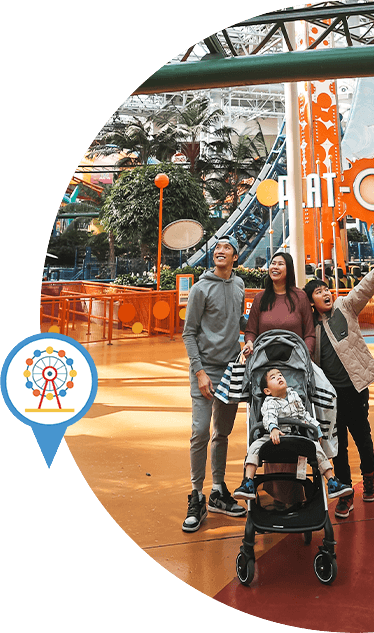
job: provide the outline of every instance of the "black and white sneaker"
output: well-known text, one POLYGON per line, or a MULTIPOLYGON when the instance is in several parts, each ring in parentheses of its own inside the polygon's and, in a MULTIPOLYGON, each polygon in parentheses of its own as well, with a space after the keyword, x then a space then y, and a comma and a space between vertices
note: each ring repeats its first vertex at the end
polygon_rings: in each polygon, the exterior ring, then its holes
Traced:
POLYGON ((246 515, 246 509, 236 503, 235 499, 231 495, 227 488, 225 482, 221 482, 222 490, 222 494, 217 490, 212 490, 210 494, 208 506, 208 510, 212 512, 221 513, 225 514, 229 516, 237 517, 241 517, 246 515))
POLYGON ((188 532, 193 532, 198 530, 200 526, 202 521, 206 518, 207 514, 206 503, 206 498, 204 494, 200 502, 199 498, 199 494, 197 490, 192 490, 191 495, 188 495, 188 509, 186 518, 182 526, 182 530, 188 532))

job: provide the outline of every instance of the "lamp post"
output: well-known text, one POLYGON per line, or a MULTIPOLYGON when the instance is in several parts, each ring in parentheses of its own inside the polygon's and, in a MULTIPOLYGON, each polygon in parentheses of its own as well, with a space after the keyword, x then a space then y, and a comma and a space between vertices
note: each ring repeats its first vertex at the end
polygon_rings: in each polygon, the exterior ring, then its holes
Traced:
POLYGON ((159 215, 158 245, 157 268, 157 290, 161 289, 160 288, 160 281, 161 259, 161 255, 162 221, 162 215, 163 193, 163 189, 169 185, 169 179, 167 175, 163 173, 159 173, 154 180, 155 184, 160 190, 159 215))
MULTIPOLYGON (((269 232, 270 254, 271 259, 273 256, 273 234, 274 232, 272 222, 273 206, 279 202, 278 184, 275 180, 267 179, 260 182, 256 190, 256 195, 258 200, 263 206, 267 206, 269 210, 269 232)), ((285 228, 284 215, 283 217, 283 247, 286 247, 286 241, 285 228)))

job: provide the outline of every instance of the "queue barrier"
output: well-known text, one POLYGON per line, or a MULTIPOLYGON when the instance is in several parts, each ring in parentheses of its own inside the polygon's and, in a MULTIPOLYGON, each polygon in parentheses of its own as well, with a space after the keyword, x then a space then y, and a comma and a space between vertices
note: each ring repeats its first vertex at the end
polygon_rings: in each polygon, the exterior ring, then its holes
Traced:
MULTIPOLYGON (((57 326, 59 332, 84 343, 107 340, 110 345, 114 339, 139 338, 161 334, 173 337, 176 332, 181 332, 183 328, 183 318, 179 310, 176 290, 158 291, 151 289, 92 282, 81 282, 58 281, 42 283, 40 314, 41 331, 46 332, 53 326, 57 326)), ((364 331, 374 328, 374 299, 370 299, 359 315, 359 323, 364 331)), ((254 298, 261 289, 247 289, 245 291, 245 314, 248 315, 254 298)), ((347 294, 350 289, 339 289, 339 295, 347 294)), ((331 290, 334 299, 337 291, 331 290)))
POLYGON ((176 291, 156 291, 145 288, 138 288, 126 286, 116 286, 109 284, 58 281, 60 282, 43 282, 42 287, 40 314, 41 331, 45 332, 55 325, 59 332, 81 342, 94 342, 107 340, 110 345, 113 340, 128 338, 139 338, 159 334, 165 334, 173 338, 175 331, 176 305, 176 291))

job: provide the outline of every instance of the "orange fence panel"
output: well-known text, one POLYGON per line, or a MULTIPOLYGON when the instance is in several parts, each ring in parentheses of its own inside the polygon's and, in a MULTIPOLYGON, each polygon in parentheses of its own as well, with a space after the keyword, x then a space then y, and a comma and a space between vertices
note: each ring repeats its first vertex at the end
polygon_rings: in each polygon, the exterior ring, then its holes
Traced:
MULTIPOLYGON (((168 335, 172 339, 176 331, 181 331, 181 321, 178 311, 176 290, 158 291, 151 289, 79 281, 75 282, 43 282, 42 289, 40 315, 41 332, 46 332, 53 326, 57 326, 60 332, 83 343, 107 340, 110 345, 112 341, 127 338, 137 338, 155 335, 168 335)), ((374 328, 374 299, 371 299, 359 315, 359 321, 362 329, 367 331, 374 328)), ((248 315, 254 298, 261 289, 245 288, 245 314, 248 315)), ((350 290, 339 290, 339 295, 346 295, 350 290)), ((337 293, 333 290, 334 299, 337 293)))
POLYGON ((131 337, 149 336, 153 334, 168 334, 172 339, 175 329, 176 291, 155 291, 150 289, 81 282, 45 282, 42 289, 41 304, 41 331, 47 331, 52 326, 58 326, 60 332, 82 342, 106 340, 110 343, 114 340, 131 337))

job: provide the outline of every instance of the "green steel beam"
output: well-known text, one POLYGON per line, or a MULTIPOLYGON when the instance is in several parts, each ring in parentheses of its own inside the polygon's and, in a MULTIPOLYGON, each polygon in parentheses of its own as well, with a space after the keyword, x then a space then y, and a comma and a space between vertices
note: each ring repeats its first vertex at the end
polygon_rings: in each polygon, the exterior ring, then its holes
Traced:
POLYGON ((365 3, 335 4, 331 6, 310 6, 299 9, 286 9, 268 13, 235 23, 233 26, 238 27, 240 26, 272 24, 280 21, 284 23, 292 21, 304 20, 308 21, 319 20, 334 19, 337 17, 360 15, 366 16, 372 18, 374 17, 374 2, 363 2, 365 3))
POLYGON ((368 46, 340 48, 321 50, 296 51, 265 55, 244 56, 224 59, 220 58, 197 62, 187 62, 165 65, 145 81, 133 94, 146 94, 171 92, 187 90, 197 90, 213 88, 299 81, 307 81, 368 76, 374 76, 374 46, 368 46))

